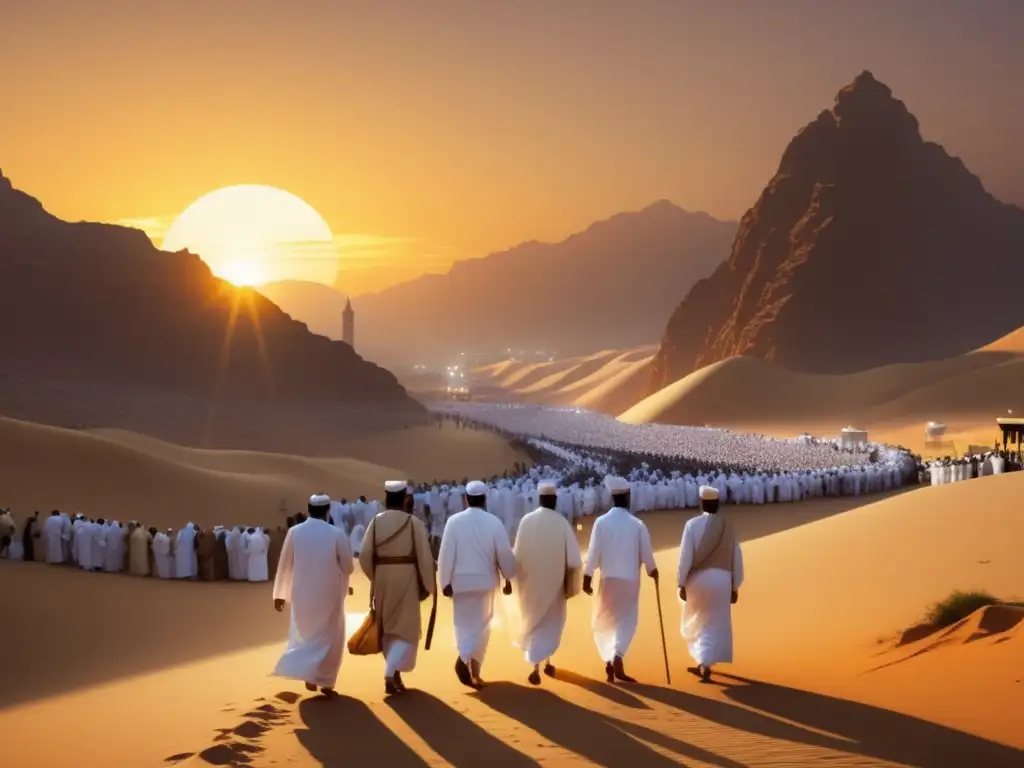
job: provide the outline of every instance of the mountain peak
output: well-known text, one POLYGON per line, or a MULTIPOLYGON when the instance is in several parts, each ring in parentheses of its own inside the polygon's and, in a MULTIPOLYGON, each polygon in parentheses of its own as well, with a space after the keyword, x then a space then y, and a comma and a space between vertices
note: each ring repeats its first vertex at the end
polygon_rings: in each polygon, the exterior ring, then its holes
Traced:
POLYGON ((832 112, 840 126, 846 127, 874 129, 887 125, 920 138, 917 120, 909 111, 904 103, 894 97, 892 91, 887 85, 876 79, 870 71, 864 70, 849 84, 838 91, 832 112))
POLYGON ((736 355, 749 355, 797 370, 819 373, 844 373, 882 365, 958 355, 1020 326, 1022 318, 1011 287, 1024 279, 1024 212, 994 200, 961 162, 922 138, 916 118, 885 84, 865 70, 837 93, 834 105, 800 130, 785 149, 778 170, 741 223, 729 260, 687 295, 670 320, 654 368, 651 389, 658 389, 701 367, 736 355), (956 306, 977 319, 966 325, 955 316, 937 316, 934 307, 956 306), (962 266, 972 259, 983 259, 984 269, 965 271, 962 266))

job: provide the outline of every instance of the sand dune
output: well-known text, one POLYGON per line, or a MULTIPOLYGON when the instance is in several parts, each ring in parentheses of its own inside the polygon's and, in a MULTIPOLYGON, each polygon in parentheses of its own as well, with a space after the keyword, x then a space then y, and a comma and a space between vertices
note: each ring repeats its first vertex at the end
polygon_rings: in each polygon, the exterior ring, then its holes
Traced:
POLYGON ((792 372, 755 358, 735 357, 709 365, 673 383, 623 412, 618 418, 629 423, 654 423, 701 424, 750 428, 787 423, 798 432, 824 422, 839 426, 852 422, 862 426, 948 420, 979 415, 992 418, 1024 404, 1024 332, 1019 331, 970 354, 932 362, 892 365, 851 374, 817 375, 792 372))
POLYGON ((538 403, 547 405, 584 407, 607 414, 616 415, 642 397, 647 381, 645 377, 646 367, 656 350, 655 345, 625 350, 609 350, 591 355, 538 363, 530 363, 508 360, 473 370, 474 385, 496 391, 495 395, 512 401, 538 403))
MULTIPOLYGON (((954 485, 910 491, 861 507, 846 499, 727 511, 743 535, 748 580, 735 609, 736 663, 720 686, 699 686, 683 671, 688 659, 677 631, 679 610, 672 587, 676 543, 686 514, 662 513, 648 517, 658 554, 673 686, 665 688, 653 588, 646 581, 641 592, 641 625, 627 663, 644 685, 613 687, 596 681, 600 665, 589 633, 590 598, 571 601, 558 678, 537 691, 520 685, 528 669, 508 639, 508 627, 517 624, 514 603, 502 598, 485 672, 491 680, 508 680, 474 695, 454 681, 450 603, 442 599, 435 645, 407 681, 421 690, 402 700, 382 700, 380 659, 346 658, 337 702, 298 697, 296 685, 262 677, 278 654, 288 621, 271 610, 267 585, 163 583, 120 576, 91 575, 40 565, 0 563, 0 610, 21 629, 9 647, 0 727, 21 736, 5 744, 5 766, 78 764, 83 749, 101 750, 107 765, 124 765, 338 765, 373 757, 394 765, 575 763, 714 766, 1020 765, 1024 743, 1018 719, 1024 664, 1020 625, 994 622, 986 611, 940 637, 896 648, 891 639, 918 621, 928 604, 955 589, 982 588, 1008 599, 1024 595, 1024 563, 1018 553, 1024 522, 1015 507, 1024 490, 1024 474, 1016 473, 954 485), (134 728, 110 739, 110 725, 130 716, 134 728), (53 722, 60 722, 61 739, 53 739, 53 722)), ((354 622, 366 599, 366 582, 359 577, 349 608, 354 622)))
POLYGON ((0 481, 5 503, 21 515, 39 508, 45 516, 52 508, 121 520, 138 519, 157 526, 180 525, 188 519, 201 525, 224 524, 279 525, 281 499, 292 511, 303 509, 310 493, 322 490, 338 497, 379 497, 384 480, 396 477, 431 480, 452 466, 475 476, 502 472, 522 457, 491 432, 431 427, 414 427, 350 438, 343 457, 317 458, 261 452, 204 450, 183 447, 138 434, 114 430, 75 431, 0 418, 0 481))

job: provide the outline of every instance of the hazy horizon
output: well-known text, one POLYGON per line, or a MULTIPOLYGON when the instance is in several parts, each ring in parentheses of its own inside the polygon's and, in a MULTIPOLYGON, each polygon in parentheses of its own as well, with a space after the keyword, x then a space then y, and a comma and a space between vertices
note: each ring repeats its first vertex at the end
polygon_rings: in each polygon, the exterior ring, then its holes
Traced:
POLYGON ((646 2, 450 3, 442 5, 297 2, 285 8, 273 2, 224 3, 100 0, 85 6, 65 0, 37 0, 8 8, 0 40, 0 65, 19 76, 0 83, 6 117, 0 163, 6 175, 62 218, 122 222, 142 227, 159 244, 170 223, 198 197, 225 186, 264 183, 294 193, 327 221, 339 247, 345 291, 356 295, 530 240, 557 241, 617 212, 640 209, 659 199, 724 220, 737 219, 757 199, 792 135, 832 103, 836 91, 868 68, 919 118, 923 134, 962 159, 996 197, 1024 204, 1024 104, 1009 97, 1024 79, 1024 5, 1007 0, 912 2, 866 8, 863 3, 646 2))

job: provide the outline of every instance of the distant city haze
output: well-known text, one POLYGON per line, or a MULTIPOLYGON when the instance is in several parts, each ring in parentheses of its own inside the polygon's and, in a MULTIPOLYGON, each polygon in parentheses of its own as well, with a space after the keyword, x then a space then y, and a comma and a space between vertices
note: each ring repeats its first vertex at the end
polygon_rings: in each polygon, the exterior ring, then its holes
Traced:
POLYGON ((265 184, 292 192, 314 207, 337 236, 340 291, 360 295, 528 240, 558 241, 600 219, 666 198, 684 209, 735 221, 753 204, 794 132, 830 104, 837 88, 868 68, 913 108, 926 136, 961 158, 995 196, 1024 204, 1024 100, 1015 97, 1024 79, 1024 4, 1013 0, 863 2, 618 2, 590 0, 420 3, 292 2, 287 12, 276 2, 37 0, 4 4, 0 42, 0 103, 0 168, 61 218, 122 222, 143 228, 158 245, 171 222, 194 200, 215 189, 238 184, 265 184))

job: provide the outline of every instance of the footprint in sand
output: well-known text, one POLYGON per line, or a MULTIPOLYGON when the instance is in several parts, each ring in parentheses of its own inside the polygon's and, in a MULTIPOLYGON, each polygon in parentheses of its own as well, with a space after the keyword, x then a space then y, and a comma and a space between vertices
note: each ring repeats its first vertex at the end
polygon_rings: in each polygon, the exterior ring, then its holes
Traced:
MULTIPOLYGON (((275 726, 289 721, 289 711, 267 703, 263 703, 242 715, 245 719, 235 727, 218 729, 211 746, 198 753, 199 760, 211 765, 232 767, 252 765, 254 756, 263 752, 264 748, 258 743, 260 738, 275 726)), ((195 756, 197 753, 181 753, 165 759, 165 763, 174 764, 195 756)), ((276 695, 278 700, 288 703, 293 703, 299 699, 297 695, 286 692, 276 695)), ((267 702, 265 698, 258 698, 255 702, 267 702)))

